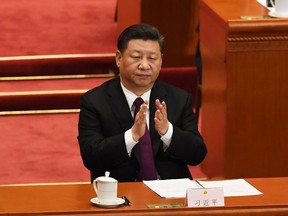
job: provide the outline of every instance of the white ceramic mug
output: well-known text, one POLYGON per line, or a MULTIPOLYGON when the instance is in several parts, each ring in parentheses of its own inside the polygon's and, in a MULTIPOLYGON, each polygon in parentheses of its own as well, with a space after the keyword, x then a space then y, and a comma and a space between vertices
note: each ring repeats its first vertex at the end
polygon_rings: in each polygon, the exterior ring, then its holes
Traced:
POLYGON ((117 191, 118 181, 115 179, 111 177, 109 177, 110 173, 109 172, 105 172, 105 176, 100 177, 96 178, 93 182, 93 186, 98 198, 99 202, 107 204, 115 202, 115 201, 117 198, 117 191))
POLYGON ((276 14, 280 16, 288 16, 288 0, 274 0, 274 2, 271 0, 271 2, 270 0, 271 4, 275 11, 275 15, 276 14))

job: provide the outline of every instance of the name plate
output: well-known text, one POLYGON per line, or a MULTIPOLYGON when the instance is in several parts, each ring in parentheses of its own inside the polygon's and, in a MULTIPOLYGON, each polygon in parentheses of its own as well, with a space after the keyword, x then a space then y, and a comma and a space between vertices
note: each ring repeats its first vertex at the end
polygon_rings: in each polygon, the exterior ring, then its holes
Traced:
POLYGON ((186 200, 188 207, 209 207, 224 206, 224 189, 222 188, 188 188, 186 192, 186 200))

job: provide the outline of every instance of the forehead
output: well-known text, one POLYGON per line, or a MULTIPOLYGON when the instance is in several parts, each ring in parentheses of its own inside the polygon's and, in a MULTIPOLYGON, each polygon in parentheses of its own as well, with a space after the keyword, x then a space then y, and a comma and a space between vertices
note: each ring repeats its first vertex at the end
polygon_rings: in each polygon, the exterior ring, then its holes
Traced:
POLYGON ((132 39, 134 40, 130 40, 127 45, 127 51, 132 51, 145 52, 145 51, 149 52, 160 53, 160 46, 158 42, 159 41, 150 40, 136 39, 132 39))

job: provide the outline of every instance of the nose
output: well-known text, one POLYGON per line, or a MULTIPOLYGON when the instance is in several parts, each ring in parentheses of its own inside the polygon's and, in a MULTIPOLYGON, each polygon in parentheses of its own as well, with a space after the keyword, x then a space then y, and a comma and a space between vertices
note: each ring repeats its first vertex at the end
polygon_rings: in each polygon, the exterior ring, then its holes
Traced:
POLYGON ((147 70, 150 69, 150 65, 147 59, 145 58, 143 58, 139 65, 139 69, 143 70, 147 70))

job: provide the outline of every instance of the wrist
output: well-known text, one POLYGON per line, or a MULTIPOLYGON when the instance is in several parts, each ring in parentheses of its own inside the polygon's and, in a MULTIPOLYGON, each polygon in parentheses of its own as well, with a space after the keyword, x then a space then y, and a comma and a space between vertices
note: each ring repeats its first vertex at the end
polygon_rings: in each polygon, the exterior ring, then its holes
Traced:
POLYGON ((135 132, 134 134, 132 130, 132 138, 134 142, 138 142, 140 138, 139 136, 135 135, 135 132))

